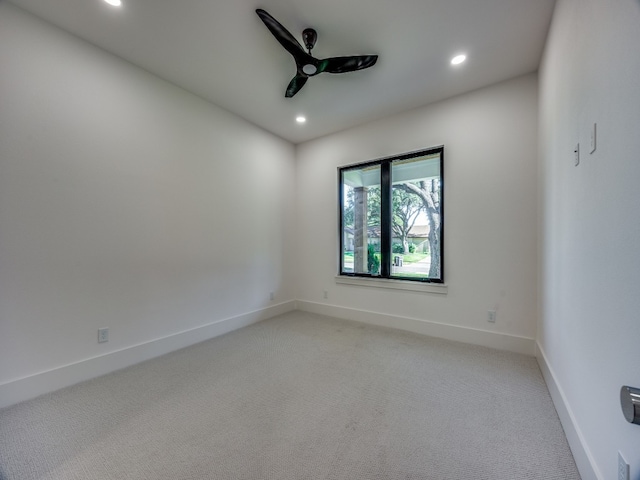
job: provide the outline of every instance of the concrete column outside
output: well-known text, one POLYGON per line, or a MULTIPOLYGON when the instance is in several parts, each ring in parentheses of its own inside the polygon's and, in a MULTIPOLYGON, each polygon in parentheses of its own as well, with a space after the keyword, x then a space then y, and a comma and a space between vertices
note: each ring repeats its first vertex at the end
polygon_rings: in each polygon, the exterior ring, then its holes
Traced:
POLYGON ((368 258, 368 243, 367 228, 368 224, 367 207, 367 187, 356 187, 354 190, 354 273, 368 273, 367 256, 368 258))

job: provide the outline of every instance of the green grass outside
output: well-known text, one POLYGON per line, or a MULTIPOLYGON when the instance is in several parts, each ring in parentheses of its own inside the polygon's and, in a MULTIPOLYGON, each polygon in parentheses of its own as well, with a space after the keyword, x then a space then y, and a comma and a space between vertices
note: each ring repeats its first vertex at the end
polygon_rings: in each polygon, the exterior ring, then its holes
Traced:
POLYGON ((419 273, 415 272, 417 273, 397 273, 393 274, 393 278, 418 278, 422 279, 428 277, 428 275, 424 273, 419 273))
MULTIPOLYGON (((409 264, 418 262, 424 259, 429 256, 428 254, 418 253, 412 253, 414 254, 408 253, 410 254, 401 254, 404 264, 409 264)), ((353 260, 354 255, 353 252, 344 252, 344 263, 349 262, 350 264, 353 260)), ((376 257, 381 260, 381 253, 375 253, 376 257)), ((396 255, 401 255, 399 254, 392 254, 392 258, 396 255)))
POLYGON ((407 254, 401 254, 403 259, 403 263, 414 263, 422 260, 429 256, 428 254, 418 253, 409 253, 407 254))

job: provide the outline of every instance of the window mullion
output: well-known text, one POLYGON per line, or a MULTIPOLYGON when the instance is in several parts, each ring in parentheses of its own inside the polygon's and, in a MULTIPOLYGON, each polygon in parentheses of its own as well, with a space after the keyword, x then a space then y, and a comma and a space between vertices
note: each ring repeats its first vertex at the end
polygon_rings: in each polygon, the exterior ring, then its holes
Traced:
POLYGON ((391 161, 384 161, 381 165, 381 221, 381 239, 380 243, 381 265, 380 276, 384 278, 389 278, 391 271, 391 228, 392 200, 391 189, 391 161))

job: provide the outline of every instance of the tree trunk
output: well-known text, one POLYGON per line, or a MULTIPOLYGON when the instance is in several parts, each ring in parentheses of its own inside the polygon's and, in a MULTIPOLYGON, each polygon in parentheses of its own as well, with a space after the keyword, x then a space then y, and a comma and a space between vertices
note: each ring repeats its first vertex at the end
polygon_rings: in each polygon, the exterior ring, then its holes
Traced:
POLYGON ((430 230, 428 238, 429 243, 431 260, 429 272, 429 278, 441 278, 441 264, 440 241, 440 226, 439 224, 436 231, 435 227, 431 232, 430 230))

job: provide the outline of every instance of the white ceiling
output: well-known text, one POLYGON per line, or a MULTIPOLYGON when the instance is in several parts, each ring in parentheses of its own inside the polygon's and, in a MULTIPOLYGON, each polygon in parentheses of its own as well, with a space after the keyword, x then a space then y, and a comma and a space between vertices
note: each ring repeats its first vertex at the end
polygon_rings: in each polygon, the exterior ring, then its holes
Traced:
POLYGON ((291 142, 298 143, 537 70, 556 0, 167 0, 123 0, 123 7, 114 8, 99 0, 10 0, 16 5, 92 43, 206 99, 291 142), (319 38, 313 53, 318 58, 363 54, 379 54, 378 63, 372 68, 352 73, 336 75, 325 73, 311 79, 295 97, 286 100, 284 92, 295 71, 294 60, 275 40, 255 13, 256 8, 264 8, 302 42, 301 31, 307 27, 316 28, 319 38), (449 60, 460 51, 468 55, 467 63, 455 68, 450 65, 449 60), (296 124, 295 116, 305 114, 309 120, 303 125, 296 124))

